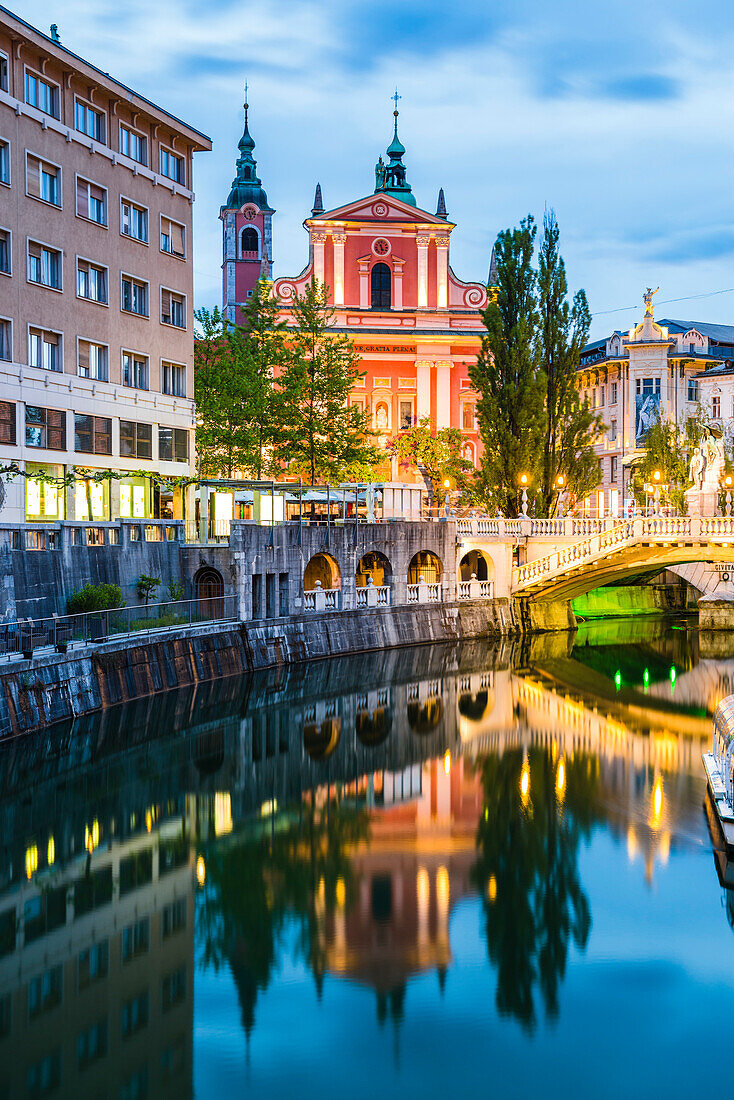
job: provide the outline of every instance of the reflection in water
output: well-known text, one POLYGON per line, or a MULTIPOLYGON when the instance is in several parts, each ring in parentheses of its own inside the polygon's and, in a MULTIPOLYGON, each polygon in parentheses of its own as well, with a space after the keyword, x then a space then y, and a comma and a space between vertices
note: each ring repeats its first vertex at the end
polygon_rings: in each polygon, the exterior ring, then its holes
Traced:
MULTIPOLYGON (((424 1058, 440 1061, 440 1043, 425 1047, 421 1027, 469 1017, 483 1034, 505 1026, 540 1043, 544 1023, 567 1015, 577 1031, 584 1023, 563 991, 571 969, 579 983, 600 953, 615 959, 618 897, 635 912, 642 939, 662 951, 655 889, 675 875, 681 908, 690 892, 705 942, 715 942, 721 915, 696 873, 698 855, 710 845, 702 826, 700 750, 709 737, 710 712, 729 685, 734 665, 722 643, 648 622, 644 628, 609 625, 523 643, 484 643, 373 654, 197 686, 6 744, 0 751, 0 1095, 181 1096, 222 1092, 219 1061, 207 1051, 213 1034, 244 1043, 257 1094, 288 1095, 313 1071, 329 1096, 330 1036, 339 1033, 344 1065, 357 1058, 358 1037, 389 1037, 394 1070, 385 1067, 386 1096, 404 1068, 416 1075, 424 1058), (293 997, 303 1025, 289 1032, 289 1058, 266 1059, 293 997), (625 672, 619 689, 614 675, 645 660, 650 682, 625 672), (663 671, 676 663, 674 693, 663 671)), ((484 1074, 480 1056, 468 1051, 455 1086, 472 1093, 471 1067, 484 1074)), ((729 915, 732 876, 714 844, 729 915)), ((369 1078, 369 1065, 353 1062, 357 1078, 369 1078)))
POLYGON ((579 880, 577 861, 579 842, 589 835, 598 813, 599 763, 583 753, 567 760, 548 750, 535 750, 524 756, 520 750, 484 757, 480 767, 485 806, 479 820, 475 876, 483 902, 489 956, 497 970, 496 1002, 499 1013, 516 1017, 525 1027, 532 1028, 536 1021, 535 989, 536 985, 548 1018, 555 1019, 559 1011, 558 988, 565 972, 570 940, 581 950, 587 945, 591 922, 590 904, 579 880))

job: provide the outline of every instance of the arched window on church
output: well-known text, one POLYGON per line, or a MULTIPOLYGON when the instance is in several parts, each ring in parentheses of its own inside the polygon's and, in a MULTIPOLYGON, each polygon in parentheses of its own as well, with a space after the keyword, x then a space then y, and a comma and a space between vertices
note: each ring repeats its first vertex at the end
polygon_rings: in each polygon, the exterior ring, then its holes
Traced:
POLYGON ((371 272, 371 309, 391 309, 391 275, 389 267, 384 263, 379 262, 374 265, 371 272))
POLYGON ((241 253, 243 257, 249 254, 253 254, 257 255, 259 247, 258 235, 255 229, 250 226, 242 230, 241 239, 241 253))

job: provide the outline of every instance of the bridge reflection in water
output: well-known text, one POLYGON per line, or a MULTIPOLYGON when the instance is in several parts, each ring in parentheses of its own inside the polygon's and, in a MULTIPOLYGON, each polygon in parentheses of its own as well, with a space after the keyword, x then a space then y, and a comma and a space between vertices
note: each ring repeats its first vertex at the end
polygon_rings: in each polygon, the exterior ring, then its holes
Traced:
POLYGON ((708 740, 709 714, 734 677, 734 660, 702 654, 696 634, 651 625, 585 628, 574 638, 550 636, 527 645, 478 643, 375 654, 198 686, 5 745, 0 753, 0 1082, 11 1094, 38 1093, 51 1084, 92 1093, 111 1081, 131 1094, 186 1095, 192 1092, 193 989, 199 967, 225 967, 232 973, 246 1035, 256 1026, 258 1001, 280 967, 286 941, 294 943, 320 994, 328 975, 372 989, 379 1021, 401 1022, 411 979, 433 971, 442 990, 452 964, 451 917, 468 897, 478 897, 497 1009, 528 1028, 560 1012, 560 991, 570 951, 585 952, 594 917, 579 867, 579 852, 601 822, 642 866, 647 883, 675 849, 701 843, 701 749, 708 740))

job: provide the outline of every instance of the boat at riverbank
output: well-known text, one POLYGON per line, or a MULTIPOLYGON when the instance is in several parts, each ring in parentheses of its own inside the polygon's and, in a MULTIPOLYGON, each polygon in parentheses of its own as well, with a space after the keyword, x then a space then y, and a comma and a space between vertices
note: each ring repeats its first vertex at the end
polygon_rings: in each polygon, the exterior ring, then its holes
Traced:
POLYGON ((734 850, 734 694, 723 699, 716 708, 713 719, 712 751, 703 755, 703 761, 711 804, 717 818, 727 850, 734 850))

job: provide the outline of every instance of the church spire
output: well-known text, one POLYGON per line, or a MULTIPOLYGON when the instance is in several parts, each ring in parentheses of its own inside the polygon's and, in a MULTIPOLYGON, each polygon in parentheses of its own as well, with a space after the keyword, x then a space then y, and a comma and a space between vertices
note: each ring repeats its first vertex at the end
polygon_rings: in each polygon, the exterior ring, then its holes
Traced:
POLYGON ((315 191, 314 202, 311 213, 313 217, 323 213, 324 210, 320 182, 317 182, 315 191))
POLYGON ((439 188, 436 216, 442 218, 447 218, 447 213, 443 188, 439 188))
POLYGON ((375 193, 381 191, 392 195, 413 206, 417 205, 410 186, 407 182, 406 175, 406 168, 401 161, 406 151, 398 136, 398 121, 399 113, 397 104, 400 98, 396 89, 393 98, 396 107, 393 112, 394 118, 394 136, 386 151, 390 161, 385 165, 381 156, 375 168, 376 181, 375 193))
POLYGON ((239 209, 248 202, 253 203, 262 210, 270 211, 266 194, 257 173, 256 161, 252 154, 256 144, 250 135, 248 119, 249 105, 247 98, 247 84, 245 84, 244 121, 244 131, 238 144, 239 156, 236 165, 236 175, 226 205, 229 209, 239 209))

